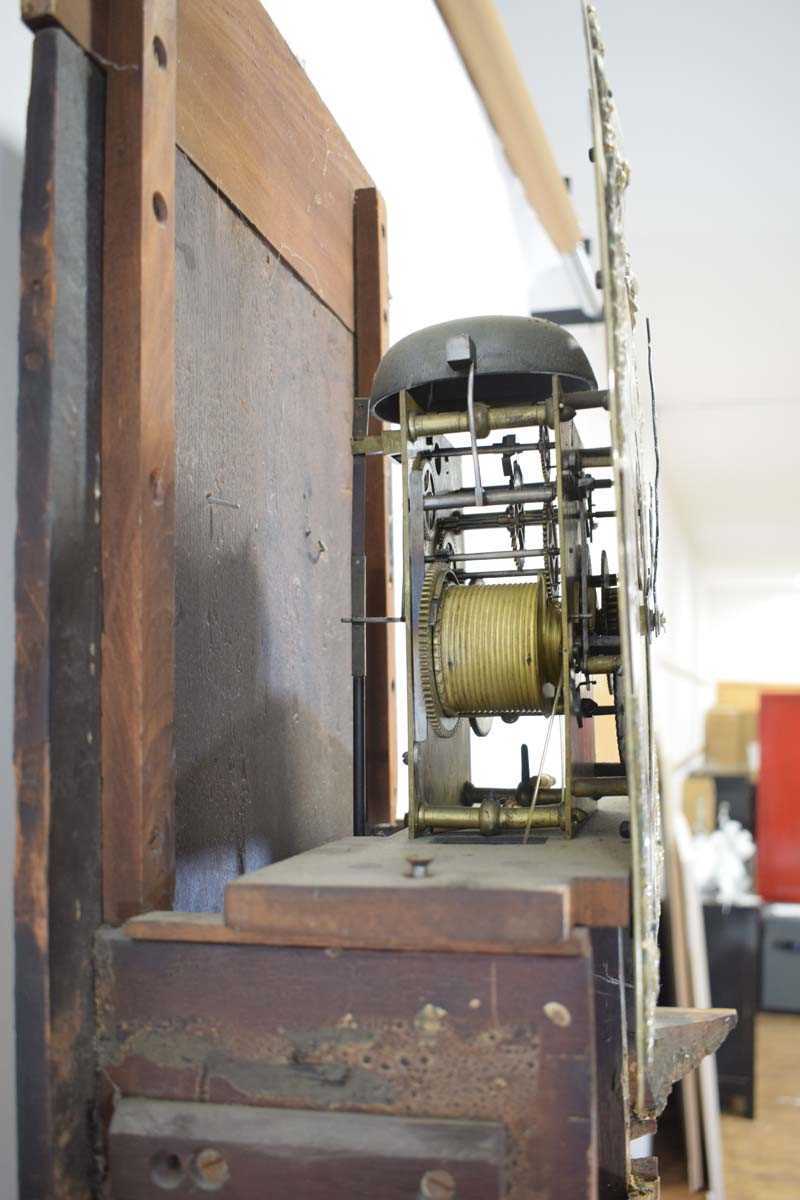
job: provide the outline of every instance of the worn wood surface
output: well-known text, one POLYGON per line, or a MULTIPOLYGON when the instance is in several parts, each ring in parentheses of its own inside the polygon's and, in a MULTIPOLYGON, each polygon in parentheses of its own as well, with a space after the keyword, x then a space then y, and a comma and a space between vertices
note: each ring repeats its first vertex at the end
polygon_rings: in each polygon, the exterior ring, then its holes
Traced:
POLYGON ((98 650, 100 629, 99 581, 100 547, 96 497, 99 443, 101 248, 104 77, 64 33, 50 29, 35 36, 21 222, 22 285, 19 336, 18 484, 15 768, 17 785, 16 956, 16 1011, 20 1196, 83 1197, 94 1176, 91 1138, 94 1080, 92 942, 100 917, 100 839, 98 650))
POLYGON ((251 933, 234 930, 225 925, 223 915, 219 913, 168 911, 156 911, 132 918, 123 927, 125 934, 135 939, 239 944, 265 944, 264 938, 257 933, 251 933))
POLYGON ((584 935, 584 955, 538 957, 342 951, 132 941, 116 931, 103 931, 98 946, 98 1034, 103 1080, 120 1095, 266 1106, 501 1122, 507 1129, 506 1175, 509 1200, 535 1194, 546 1200, 585 1200, 595 1181, 594 1107, 595 1103, 591 955, 584 935))
MULTIPOLYGON (((224 923, 222 913, 186 912, 145 912, 139 917, 132 917, 122 928, 127 936, 148 942, 223 942, 231 946, 246 944, 250 946, 286 946, 285 938, 256 930, 232 929, 224 923)), ((578 937, 568 937, 559 942, 541 943, 522 949, 538 955, 559 954, 583 954, 582 930, 578 930, 578 937)), ((488 947, 474 941, 464 943, 464 952, 494 953, 503 954, 516 953, 516 948, 499 943, 496 938, 488 947)), ((340 949, 336 935, 326 941, 324 935, 319 936, 319 945, 331 949, 340 949)), ((460 947, 446 947, 445 950, 456 949, 460 947)), ((409 949, 420 949, 416 945, 409 949)))
POLYGON ((86 50, 104 56, 107 46, 108 0, 21 0, 20 7, 22 19, 35 29, 57 24, 66 31, 86 50))
POLYGON ((628 1200, 629 1100, 627 1070, 627 1012, 625 972, 621 940, 622 934, 620 929, 596 929, 591 932, 594 973, 594 1001, 597 1077, 598 1196, 598 1200, 628 1200))
POLYGON ((108 32, 107 54, 112 61, 138 65, 136 69, 112 70, 107 75, 103 293, 102 540, 103 552, 102 729, 103 814, 103 882, 105 919, 115 923, 146 909, 170 905, 174 870, 173 664, 174 660, 174 250, 175 236, 174 197, 176 37, 174 0, 146 0, 116 8, 108 32))
POLYGON ((199 1191, 222 1190, 229 1200, 250 1200, 263 1193, 267 1179, 270 1194, 316 1200, 345 1195, 352 1200, 406 1200, 421 1193, 428 1200, 447 1200, 447 1192, 425 1191, 421 1182, 447 1181, 461 1200, 499 1200, 503 1194, 504 1132, 501 1125, 474 1121, 423 1120, 412 1118, 342 1113, 319 1114, 281 1109, 259 1109, 238 1105, 123 1099, 115 1109, 110 1131, 110 1178, 115 1200, 148 1200, 153 1194, 153 1171, 177 1198, 197 1195, 199 1191))
POLYGON ((177 334, 176 637, 177 879, 175 907, 188 910, 220 909, 225 883, 239 874, 349 832, 351 783, 350 636, 340 618, 350 612, 349 583, 353 337, 180 152, 177 163, 177 334))
POLYGON ((452 949, 487 948, 517 952, 563 940, 575 926, 625 926, 628 920, 629 875, 628 844, 618 836, 620 803, 608 800, 579 837, 569 841, 557 836, 529 845, 492 844, 491 838, 478 843, 450 845, 424 837, 410 843, 404 831, 387 838, 347 838, 244 876, 228 885, 225 900, 226 923, 233 928, 260 932, 280 944, 291 944, 452 949), (410 878, 405 874, 409 854, 431 856, 428 878, 410 878))
MULTIPOLYGON (((386 212, 381 196, 375 188, 360 188, 355 194, 355 245, 356 395, 369 396, 373 377, 388 344, 388 278, 386 212)), ((371 624, 367 628, 367 703, 366 732, 367 815, 369 824, 393 821, 396 805, 397 766, 395 680, 395 626, 371 624)), ((391 510, 391 463, 387 457, 375 456, 366 460, 366 612, 372 616, 396 615, 390 540, 391 510)), ((378 433, 384 423, 370 418, 369 433, 378 433)))
MULTIPOLYGON (((258 0, 178 0, 177 143, 215 185, 271 243, 282 257, 352 332, 355 327, 353 203, 354 190, 373 185, 368 174, 258 0)), ((126 62, 107 41, 109 0, 22 0, 22 17, 35 27, 52 20, 62 24, 86 49, 118 66, 126 62)), ((116 5, 114 14, 137 9, 137 4, 116 5)))
POLYGON ((737 1016, 735 1010, 722 1008, 693 1009, 660 1007, 656 1009, 655 1024, 655 1042, 652 1066, 647 1075, 647 1091, 649 1108, 657 1115, 663 1110, 673 1084, 697 1066, 702 1060, 716 1051, 736 1024, 737 1016))

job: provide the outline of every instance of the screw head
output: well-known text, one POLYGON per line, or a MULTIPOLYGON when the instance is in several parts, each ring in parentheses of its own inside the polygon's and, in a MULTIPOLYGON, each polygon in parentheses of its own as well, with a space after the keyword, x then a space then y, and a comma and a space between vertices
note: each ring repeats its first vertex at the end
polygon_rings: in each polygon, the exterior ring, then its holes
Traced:
POLYGON ((418 1200, 456 1200, 456 1186, 454 1178, 449 1171, 443 1169, 427 1170, 421 1178, 418 1196, 418 1200))
POLYGON ((429 869, 430 865, 433 860, 433 856, 424 854, 412 854, 407 856, 406 861, 405 876, 413 878, 424 878, 428 877, 430 873, 429 869))

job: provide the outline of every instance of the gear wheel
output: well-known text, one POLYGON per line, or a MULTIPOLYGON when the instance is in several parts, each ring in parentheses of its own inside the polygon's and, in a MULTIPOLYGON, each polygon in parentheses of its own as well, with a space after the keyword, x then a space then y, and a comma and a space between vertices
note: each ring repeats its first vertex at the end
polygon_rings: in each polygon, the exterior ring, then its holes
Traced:
MULTIPOLYGON (((557 523, 551 502, 546 502, 543 507, 543 540, 544 560, 546 572, 545 579, 547 595, 550 600, 557 601, 559 597, 559 557, 557 523)), ((540 426, 539 441, 539 449, 543 482, 547 483, 551 481, 552 464, 550 450, 550 432, 547 424, 540 426)))
POLYGON ((618 586, 611 583, 607 554, 604 550, 601 557, 601 632, 608 636, 619 636, 620 631, 619 616, 619 595, 618 586))
POLYGON ((456 578, 446 566, 433 564, 426 571, 420 596, 418 638, 421 687, 428 721, 438 737, 450 738, 459 726, 460 717, 445 717, 439 701, 435 675, 434 656, 434 629, 431 619, 434 608, 440 600, 445 584, 456 582, 456 578))

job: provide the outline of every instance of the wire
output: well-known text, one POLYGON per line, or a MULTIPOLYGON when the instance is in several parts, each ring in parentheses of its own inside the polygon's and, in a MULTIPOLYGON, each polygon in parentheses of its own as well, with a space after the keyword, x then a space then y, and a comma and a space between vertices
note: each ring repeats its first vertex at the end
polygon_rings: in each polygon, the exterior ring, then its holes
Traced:
POLYGON ((545 759, 561 693, 563 681, 563 671, 562 671, 554 699, 553 706, 549 719, 543 748, 539 764, 536 783, 531 802, 523 839, 523 845, 527 844, 532 824, 534 811, 538 798, 545 759))
POLYGON ((655 479, 654 483, 655 503, 655 540, 651 547, 653 558, 653 611, 658 612, 657 597, 657 587, 660 529, 660 497, 659 492, 660 470, 660 455, 656 416, 656 403, 653 374, 652 357, 651 325, 650 318, 646 317, 646 324, 648 373, 651 399, 651 411, 655 464, 655 479))

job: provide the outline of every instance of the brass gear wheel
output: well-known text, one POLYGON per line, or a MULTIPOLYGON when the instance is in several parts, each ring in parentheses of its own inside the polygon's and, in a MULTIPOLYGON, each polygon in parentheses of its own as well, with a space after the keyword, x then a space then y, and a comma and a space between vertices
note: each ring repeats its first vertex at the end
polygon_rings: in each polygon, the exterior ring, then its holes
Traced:
POLYGON ((446 565, 431 564, 426 571, 420 596, 418 639, 421 688, 425 705, 427 718, 437 736, 447 738, 453 736, 459 726, 460 716, 449 717, 444 714, 439 700, 435 674, 433 641, 434 631, 431 616, 440 599, 445 583, 457 582, 456 577, 446 565))

